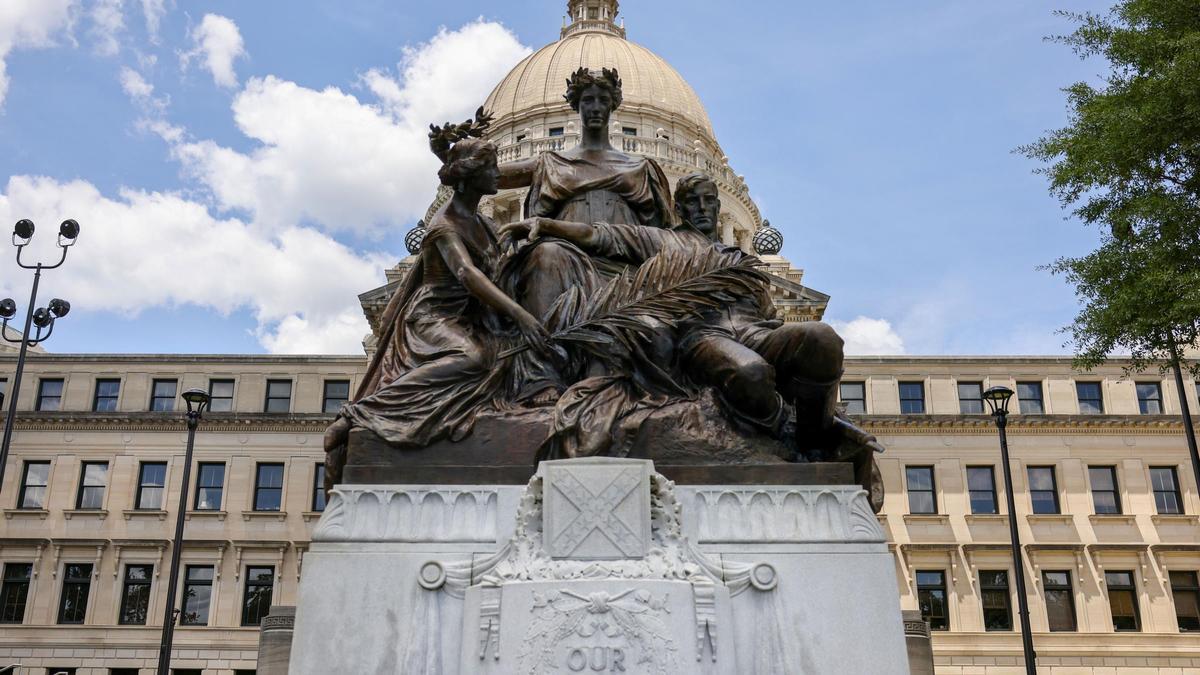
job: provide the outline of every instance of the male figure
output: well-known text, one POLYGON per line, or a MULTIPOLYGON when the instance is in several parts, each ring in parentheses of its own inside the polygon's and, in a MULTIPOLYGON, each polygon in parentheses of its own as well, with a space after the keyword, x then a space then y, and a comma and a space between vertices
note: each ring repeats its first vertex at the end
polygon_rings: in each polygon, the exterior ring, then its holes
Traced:
MULTIPOLYGON (((766 287, 751 297, 744 297, 729 306, 707 310, 681 324, 676 349, 677 371, 696 385, 715 387, 731 412, 741 420, 777 436, 782 433, 787 414, 786 399, 796 408, 796 444, 808 459, 827 459, 845 438, 857 445, 878 448, 874 439, 835 415, 836 392, 843 366, 843 341, 828 324, 813 322, 786 324, 777 320, 766 287)), ((704 174, 692 174, 680 180, 675 193, 675 208, 681 223, 670 230, 644 226, 597 223, 589 224, 537 218, 502 227, 502 234, 518 238, 548 236, 571 242, 588 253, 639 264, 666 248, 693 249, 717 248, 724 256, 749 257, 740 249, 722 244, 716 237, 720 203, 716 184, 704 174)))

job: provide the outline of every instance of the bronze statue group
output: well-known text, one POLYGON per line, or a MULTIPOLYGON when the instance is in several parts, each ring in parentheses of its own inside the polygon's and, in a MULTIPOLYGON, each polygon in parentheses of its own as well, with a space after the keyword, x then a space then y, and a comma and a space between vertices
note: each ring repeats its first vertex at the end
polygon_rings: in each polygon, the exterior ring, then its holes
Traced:
POLYGON ((729 423, 748 433, 787 439, 799 461, 855 460, 864 486, 878 482, 870 456, 879 447, 874 439, 847 421, 835 406, 843 359, 842 341, 828 325, 818 322, 785 323, 778 321, 758 259, 718 240, 719 194, 715 181, 700 173, 682 177, 672 195, 666 175, 653 159, 621 153, 609 143, 610 114, 621 104, 621 83, 616 71, 579 69, 568 82, 566 98, 581 117, 581 139, 577 147, 499 166, 496 145, 481 139, 491 119, 481 110, 472 121, 431 128, 431 147, 443 162, 439 178, 454 194, 429 222, 418 260, 384 312, 379 346, 361 386, 326 434, 330 485, 336 482, 351 427, 368 429, 401 451, 419 450, 439 440, 461 440, 471 433, 476 414, 485 409, 552 407, 552 428, 536 452, 536 459, 624 454, 612 433, 621 420, 636 412, 714 392, 729 423), (528 188, 524 220, 499 228, 477 210, 482 197, 512 188, 528 188))

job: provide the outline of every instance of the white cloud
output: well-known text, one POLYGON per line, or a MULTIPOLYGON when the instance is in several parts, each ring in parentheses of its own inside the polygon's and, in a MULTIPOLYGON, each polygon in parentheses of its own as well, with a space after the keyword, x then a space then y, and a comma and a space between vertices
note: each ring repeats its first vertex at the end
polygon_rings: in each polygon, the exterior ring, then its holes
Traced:
POLYGON ((181 55, 181 59, 185 69, 193 58, 201 58, 204 66, 211 74, 216 85, 231 88, 238 86, 238 78, 234 68, 234 61, 246 55, 243 39, 235 22, 224 16, 213 14, 206 14, 199 25, 190 34, 195 45, 194 49, 181 55))
POLYGON ((95 0, 90 13, 93 24, 91 32, 96 42, 95 49, 98 54, 105 56, 113 56, 120 52, 119 34, 124 30, 123 6, 124 0, 95 0))
POLYGON ((362 79, 383 105, 371 105, 333 86, 319 91, 271 76, 251 79, 233 103, 235 121, 241 132, 262 145, 245 154, 206 140, 185 140, 177 134, 171 148, 191 176, 209 188, 220 208, 245 210, 257 225, 269 228, 296 222, 314 222, 328 230, 355 231, 369 236, 384 233, 388 227, 410 222, 425 212, 435 192, 437 160, 428 150, 427 132, 429 122, 466 118, 480 105, 490 90, 528 50, 503 26, 476 21, 456 31, 442 31, 430 42, 406 51, 399 80, 373 70, 362 79))
MULTIPOLYGON (((64 183, 48 178, 12 177, 0 199, 0 223, 32 217, 42 229, 34 240, 46 258, 54 254, 52 222, 73 214, 81 220, 84 232, 70 263, 56 273, 55 292, 80 307, 133 314, 150 307, 199 306, 226 313, 249 309, 257 320, 256 338, 269 351, 279 353, 356 353, 368 329, 356 295, 382 284, 395 255, 355 252, 316 228, 380 235, 390 225, 407 224, 426 209, 435 193, 437 160, 427 149, 427 123, 467 117, 482 101, 492 86, 529 50, 499 25, 475 22, 458 31, 442 31, 430 42, 407 52, 397 79, 373 70, 379 103, 364 102, 334 87, 315 91, 275 77, 251 79, 233 101, 233 117, 240 131, 260 145, 245 154, 199 138, 167 119, 165 105, 156 103, 154 86, 133 68, 120 71, 121 88, 146 111, 139 125, 162 137, 185 169, 212 197, 212 205, 176 194, 125 189, 108 196, 86 181, 64 183)), ((21 294, 11 285, 23 279, 0 279, 0 292, 21 294)))
POLYGON ((141 74, 128 67, 123 67, 120 73, 120 79, 123 91, 129 96, 136 101, 146 100, 153 96, 154 87, 143 78, 141 74))
POLYGON ((845 352, 849 355, 897 355, 906 353, 903 340, 887 320, 860 316, 848 322, 830 321, 830 325, 839 333, 845 342, 845 352))
MULTIPOLYGON (((63 183, 46 177, 12 177, 0 199, 0 223, 28 217, 40 225, 29 258, 56 259, 53 224, 65 214, 81 219, 82 234, 68 264, 55 272, 55 294, 70 300, 76 307, 134 315, 147 307, 192 305, 227 313, 249 307, 259 324, 258 338, 270 351, 289 353, 353 353, 359 351, 361 338, 369 331, 355 296, 379 284, 390 256, 376 254, 360 255, 312 228, 286 227, 268 235, 235 218, 214 218, 204 206, 176 195, 123 189, 117 198, 106 197, 92 184, 82 181, 63 183)), ((0 294, 20 297, 28 291, 13 285, 27 280, 11 275, 0 281, 0 294)))
POLYGON ((141 4, 146 23, 147 31, 150 37, 151 42, 157 43, 158 39, 158 32, 160 28, 162 19, 166 12, 166 7, 165 0, 141 0, 141 4))
POLYGON ((2 107, 10 82, 6 66, 6 58, 14 49, 47 47, 52 44, 53 37, 61 30, 70 26, 75 0, 1 0, 0 5, 0 105, 2 107))

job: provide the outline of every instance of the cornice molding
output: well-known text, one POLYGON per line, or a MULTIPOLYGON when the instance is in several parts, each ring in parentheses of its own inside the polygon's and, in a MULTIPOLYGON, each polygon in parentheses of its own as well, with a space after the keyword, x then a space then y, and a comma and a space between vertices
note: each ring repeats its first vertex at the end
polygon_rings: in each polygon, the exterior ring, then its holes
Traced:
MULTIPOLYGON (((1095 434, 1150 435, 1174 435, 1182 433, 1183 425, 1179 416, 1161 415, 1039 415, 1039 416, 1010 416, 1007 429, 1010 435, 1095 434)), ((989 415, 912 415, 908 416, 857 416, 854 420, 867 431, 876 434, 901 435, 935 434, 987 435, 996 434, 995 423, 989 415)))
MULTIPOLYGON (((15 427, 16 431, 93 431, 186 432, 186 421, 180 414, 147 413, 36 412, 18 412, 15 427)), ((199 431, 206 433, 322 433, 335 418, 332 414, 215 414, 200 421, 199 431)))
MULTIPOLYGON (((1014 416, 1009 419, 1008 432, 1013 435, 1086 434, 1179 435, 1184 427, 1179 417, 1170 415, 1046 415, 1042 416, 1014 416)), ((187 429, 182 415, 157 413, 30 412, 18 412, 15 428, 19 431, 106 431, 183 432, 187 429)), ((887 416, 867 415, 853 418, 867 432, 889 435, 922 435, 935 434, 990 435, 996 433, 994 422, 989 415, 935 415, 887 416)), ((201 422, 200 431, 208 433, 320 433, 334 420, 331 414, 222 414, 210 415, 201 422)))

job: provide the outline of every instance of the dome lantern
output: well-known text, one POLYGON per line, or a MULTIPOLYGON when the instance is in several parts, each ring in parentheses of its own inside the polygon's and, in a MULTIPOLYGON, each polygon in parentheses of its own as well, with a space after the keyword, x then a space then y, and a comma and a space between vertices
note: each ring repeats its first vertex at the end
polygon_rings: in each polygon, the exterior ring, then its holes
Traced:
POLYGON ((625 28, 617 24, 617 16, 619 12, 619 0, 568 0, 568 23, 563 27, 561 35, 563 37, 582 32, 603 32, 616 35, 622 38, 626 37, 625 28))

